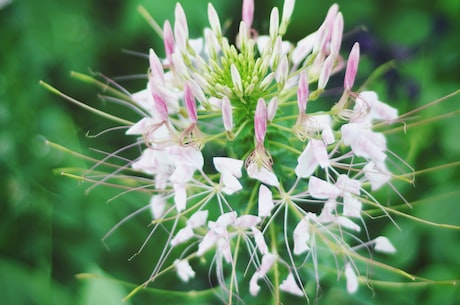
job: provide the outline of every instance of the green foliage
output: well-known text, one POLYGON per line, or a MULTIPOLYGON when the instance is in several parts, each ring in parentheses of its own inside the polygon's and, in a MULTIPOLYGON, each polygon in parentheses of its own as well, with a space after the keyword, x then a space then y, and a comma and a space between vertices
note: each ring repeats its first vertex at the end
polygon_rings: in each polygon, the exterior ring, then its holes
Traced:
MULTIPOLYGON (((121 52, 125 49, 146 54, 150 47, 162 49, 161 41, 136 10, 141 3, 161 25, 165 19, 173 19, 174 0, 91 1, 15 0, 0 11, 0 189, 0 299, 2 304, 180 304, 216 304, 217 298, 212 291, 171 294, 158 289, 149 289, 125 303, 120 300, 133 288, 123 283, 101 279, 78 280, 75 275, 86 271, 139 284, 147 279, 160 250, 150 243, 139 256, 127 261, 138 250, 149 231, 149 217, 139 216, 126 223, 106 240, 109 252, 100 240, 119 220, 147 202, 149 196, 118 197, 109 203, 105 202, 123 191, 99 186, 86 195, 84 191, 92 185, 55 175, 53 169, 61 167, 91 167, 91 163, 45 146, 45 138, 79 152, 88 153, 80 147, 97 147, 109 152, 130 143, 131 139, 122 136, 122 132, 105 134, 95 139, 84 136, 88 131, 93 134, 111 127, 111 121, 105 121, 55 97, 38 85, 39 80, 46 81, 63 92, 95 107, 113 107, 96 99, 97 91, 69 77, 70 71, 98 71, 110 77, 145 73, 147 60, 121 52)), ((362 71, 375 69, 386 61, 396 58, 398 83, 394 84, 382 78, 375 81, 382 99, 401 109, 408 110, 427 103, 458 89, 460 64, 458 45, 459 21, 459 2, 454 0, 437 1, 361 1, 338 1, 348 21, 344 29, 352 33, 362 26, 366 26, 376 48, 383 51, 375 56, 372 48, 365 53, 362 71), (411 95, 412 85, 418 88, 415 96, 411 95), (409 56, 402 56, 398 51, 408 52, 409 56)), ((439 228, 396 217, 400 230, 391 224, 382 226, 399 250, 388 262, 418 275, 439 280, 460 278, 459 243, 460 232, 454 230, 439 228)), ((457 161, 460 153, 458 116, 407 130, 403 142, 398 142, 399 136, 390 138, 389 146, 417 170, 457 161)), ((425 199, 409 213, 430 221, 460 225, 458 190, 460 179, 458 166, 418 175, 415 187, 405 185, 401 194, 411 202, 425 199)), ((357 295, 351 297, 332 280, 332 286, 324 286, 319 304, 456 304, 460 298, 459 287, 442 286, 385 288, 375 285, 374 291, 362 286, 357 295)), ((319 25, 331 1, 298 1, 288 37, 299 38, 319 25)), ((205 0, 199 1, 182 1, 187 14, 192 35, 198 35, 207 23, 205 0)), ((240 3, 232 1, 212 1, 223 21, 232 20, 226 30, 232 32, 240 15, 240 3)), ((421 115, 427 118, 459 109, 459 96, 426 110, 421 115)), ((256 27, 266 29, 271 2, 256 1, 256 27)), ((184 288, 175 275, 171 274, 161 278, 161 286, 179 290, 184 288)), ((145 86, 145 78, 121 83, 133 92, 145 86)), ((379 194, 383 202, 403 203, 397 195, 379 194)), ((246 300, 246 304, 265 303, 259 298, 246 300)), ((209 279, 202 279, 196 286, 206 285, 209 279)), ((128 114, 134 121, 138 118, 133 114, 128 114)), ((370 228, 377 232, 382 228, 370 228)))

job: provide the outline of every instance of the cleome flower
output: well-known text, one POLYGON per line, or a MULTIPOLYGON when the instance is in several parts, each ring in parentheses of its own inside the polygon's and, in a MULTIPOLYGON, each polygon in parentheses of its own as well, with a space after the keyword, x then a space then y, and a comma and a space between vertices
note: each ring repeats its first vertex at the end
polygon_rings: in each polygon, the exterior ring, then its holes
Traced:
MULTIPOLYGON (((252 27, 254 0, 244 0, 239 30, 234 45, 223 33, 218 15, 213 6, 208 4, 209 28, 204 29, 202 38, 189 38, 186 15, 180 4, 176 5, 174 22, 166 21, 163 27, 165 58, 159 58, 153 49, 149 53, 150 67, 146 89, 130 96, 145 115, 127 131, 127 135, 140 135, 146 147, 140 158, 132 163, 132 167, 154 177, 155 190, 152 195, 155 223, 169 228, 171 236, 164 252, 176 256, 174 266, 180 279, 186 281, 195 276, 194 258, 212 256, 220 286, 230 301, 241 288, 237 279, 249 268, 253 270, 247 288, 253 296, 259 293, 262 278, 270 289, 308 298, 304 285, 312 271, 319 286, 319 253, 330 251, 331 262, 346 279, 348 292, 354 293, 359 287, 358 269, 352 260, 359 254, 360 235, 364 205, 381 206, 369 193, 390 183, 392 175, 386 165, 387 151, 385 136, 373 128, 375 124, 390 124, 398 119, 397 110, 379 100, 373 91, 352 92, 359 62, 359 44, 355 43, 346 61, 341 55, 340 48, 344 21, 337 4, 332 5, 319 29, 295 43, 284 40, 294 6, 294 0, 286 0, 281 13, 276 7, 271 10, 268 34, 260 34, 252 27), (343 93, 331 108, 322 96, 332 75, 344 68, 345 72, 343 93), (239 262, 245 249, 248 260, 244 269, 238 270, 239 262), (308 103, 320 104, 319 111, 309 112, 308 103), (272 279, 284 273, 284 279, 272 279), (286 237, 279 241, 278 234, 286 237)), ((389 240, 382 236, 366 244, 389 254, 396 251, 389 240)), ((166 259, 162 257, 148 282, 153 282, 164 266, 166 259)))
POLYGON ((219 17, 211 3, 207 8, 209 27, 204 29, 202 37, 189 37, 186 14, 180 4, 175 5, 175 21, 165 21, 162 30, 165 58, 160 58, 154 50, 149 50, 149 67, 145 89, 127 96, 127 100, 142 114, 137 122, 128 127, 126 135, 137 137, 137 146, 143 150, 136 159, 127 164, 134 170, 143 173, 142 180, 151 199, 145 199, 153 215, 151 237, 158 227, 169 234, 154 270, 144 285, 152 283, 166 271, 175 270, 179 279, 186 282, 200 275, 201 264, 214 271, 219 286, 215 291, 230 305, 245 290, 254 297, 264 289, 272 293, 278 304, 286 293, 308 300, 311 289, 305 284, 313 280, 319 288, 323 274, 334 269, 350 294, 355 293, 366 279, 364 263, 372 263, 368 256, 376 252, 391 254, 398 251, 386 236, 370 237, 365 225, 370 220, 365 209, 381 209, 383 215, 388 215, 384 207, 372 196, 375 191, 392 183, 394 163, 403 162, 388 150, 385 135, 381 130, 399 119, 397 109, 379 100, 376 91, 353 89, 359 65, 360 51, 358 42, 342 56, 341 47, 345 19, 336 4, 332 4, 318 29, 295 43, 284 39, 295 5, 295 0, 285 0, 281 13, 275 6, 270 13, 268 33, 259 33, 253 28, 254 0, 243 0, 242 17, 236 37, 225 37, 219 17), (337 78, 341 70, 345 70, 341 96, 324 95, 331 77, 337 78))

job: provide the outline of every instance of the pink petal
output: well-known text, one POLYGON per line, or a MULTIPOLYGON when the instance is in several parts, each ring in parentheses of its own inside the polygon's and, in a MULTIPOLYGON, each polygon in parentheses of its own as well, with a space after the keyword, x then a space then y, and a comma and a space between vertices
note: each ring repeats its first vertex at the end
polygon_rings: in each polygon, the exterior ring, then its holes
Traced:
POLYGON ((228 98, 229 97, 224 96, 224 98, 222 100, 222 114, 223 122, 225 130, 229 132, 230 131, 233 129, 233 118, 232 107, 228 98))
POLYGON ((184 98, 187 112, 192 123, 196 123, 197 121, 197 113, 195 97, 194 96, 192 90, 190 86, 187 81, 184 87, 184 98))
POLYGON ((302 70, 300 74, 299 82, 298 84, 297 97, 299 113, 303 114, 306 111, 309 92, 308 83, 307 73, 306 70, 302 70))
POLYGON ((261 98, 260 98, 257 103, 254 120, 254 125, 256 142, 259 143, 263 143, 265 137, 267 125, 267 111, 265 101, 261 98))
POLYGON ((254 12, 254 0, 243 0, 242 13, 242 19, 246 24, 249 27, 247 28, 251 28, 253 20, 254 12))

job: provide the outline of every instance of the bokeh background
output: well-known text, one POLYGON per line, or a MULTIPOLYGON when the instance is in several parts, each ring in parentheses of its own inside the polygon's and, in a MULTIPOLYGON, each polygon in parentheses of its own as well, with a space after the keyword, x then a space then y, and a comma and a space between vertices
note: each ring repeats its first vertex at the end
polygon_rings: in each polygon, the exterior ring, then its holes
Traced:
MULTIPOLYGON (((132 287, 123 282, 97 279, 78 280, 76 273, 92 273, 137 284, 148 278, 154 263, 150 258, 156 246, 150 246, 136 259, 127 261, 137 250, 148 233, 148 215, 133 219, 108 238, 105 245, 100 239, 129 211, 144 204, 148 198, 136 195, 121 196, 108 201, 120 192, 103 186, 85 193, 90 185, 58 175, 60 167, 79 167, 88 168, 91 164, 45 145, 45 138, 79 152, 95 154, 90 148, 112 151, 131 142, 119 132, 108 133, 95 138, 89 136, 112 126, 112 124, 51 94, 38 84, 41 79, 75 98, 103 109, 112 109, 113 105, 102 103, 97 97, 98 91, 70 77, 70 71, 84 72, 96 71, 117 79, 134 93, 145 85, 145 79, 125 79, 124 76, 144 74, 147 68, 146 58, 135 54, 146 54, 150 47, 162 50, 162 42, 137 11, 137 5, 143 5, 161 25, 166 18, 172 20, 175 0, 79 0, 13 0, 0 3, 0 77, 0 304, 31 304, 90 305, 95 304, 216 304, 217 300, 211 297, 189 298, 183 295, 168 295, 156 289, 143 293, 125 303, 120 301, 132 287)), ((460 34, 460 2, 456 0, 380 0, 338 1, 345 18, 344 56, 355 39, 361 42, 363 58, 360 68, 360 82, 364 82, 369 74, 384 63, 394 59, 394 68, 371 84, 379 96, 402 113, 455 91, 460 87, 460 59, 458 38, 460 34)), ((386 262, 421 276, 439 280, 460 278, 460 231, 438 228, 396 216, 400 230, 387 221, 375 221, 370 229, 383 232, 392 240, 399 251, 393 256, 380 258, 386 262)), ((454 115, 444 120, 425 124, 389 137, 389 147, 416 169, 424 169, 460 160, 460 119, 454 115)), ((418 175, 415 186, 397 183, 402 195, 415 205, 410 214, 433 221, 460 225, 460 171, 458 166, 418 175)), ((460 304, 460 287, 434 285, 421 287, 361 288, 355 296, 347 296, 343 282, 324 284, 318 304, 460 304)), ((295 41, 318 27, 333 1, 299 0, 287 37, 295 41)), ((188 17, 191 35, 196 37, 207 23, 206 0, 181 0, 188 17)), ((213 0, 222 21, 229 21, 228 33, 232 33, 241 14, 239 1, 213 0)), ((262 32, 267 30, 269 11, 273 4, 282 7, 282 1, 256 1, 256 27, 262 32)), ((420 113, 420 119, 460 110, 460 95, 420 113)), ((391 191, 377 194, 382 202, 402 203, 401 199, 391 191)), ((183 289, 174 274, 161 280, 172 289, 183 289)), ((259 297, 257 303, 266 304, 259 297)))

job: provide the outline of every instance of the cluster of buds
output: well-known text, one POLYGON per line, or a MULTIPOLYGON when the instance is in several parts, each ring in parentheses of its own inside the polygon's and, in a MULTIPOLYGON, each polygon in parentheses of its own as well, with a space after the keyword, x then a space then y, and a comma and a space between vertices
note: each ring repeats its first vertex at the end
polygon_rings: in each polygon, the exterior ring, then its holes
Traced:
POLYGON ((386 163, 388 153, 384 134, 374 127, 394 123, 398 118, 397 110, 380 101, 374 91, 353 92, 360 54, 359 44, 355 43, 345 59, 340 53, 344 23, 337 4, 332 5, 319 29, 294 44, 283 39, 294 9, 294 0, 285 0, 281 14, 276 7, 271 10, 268 35, 260 35, 253 28, 254 0, 244 0, 239 30, 233 45, 223 34, 219 17, 213 6, 208 4, 209 28, 204 29, 203 38, 190 39, 185 13, 180 4, 175 5, 175 23, 165 22, 161 32, 164 39, 165 58, 160 58, 154 50, 150 50, 148 81, 145 89, 128 97, 144 116, 127 130, 127 135, 139 136, 139 145, 145 145, 142 155, 130 163, 132 168, 152 176, 154 181, 149 205, 153 215, 153 226, 168 229, 169 236, 154 271, 146 284, 154 282, 165 270, 175 269, 180 279, 186 282, 195 276, 196 266, 207 263, 214 270, 222 291, 231 300, 242 288, 244 282, 250 294, 258 295, 263 281, 276 296, 283 292, 308 298, 305 283, 312 279, 319 283, 321 265, 334 266, 339 276, 345 278, 348 292, 353 293, 358 289, 360 271, 355 261, 367 253, 378 251, 391 254, 396 251, 390 241, 384 236, 371 237, 359 232, 365 225, 363 206, 377 208, 382 207, 371 193, 391 183, 392 174, 386 163), (345 69, 343 93, 335 98, 323 95, 330 77, 345 69))

